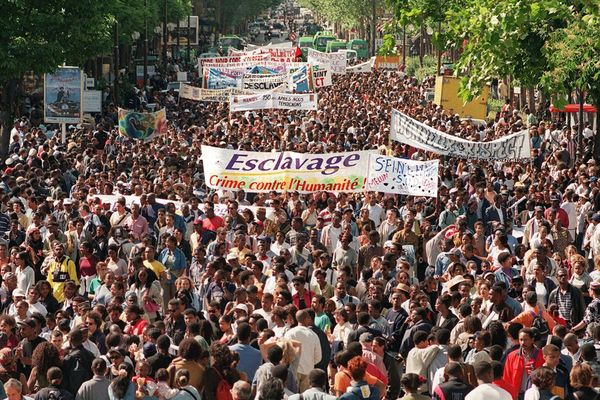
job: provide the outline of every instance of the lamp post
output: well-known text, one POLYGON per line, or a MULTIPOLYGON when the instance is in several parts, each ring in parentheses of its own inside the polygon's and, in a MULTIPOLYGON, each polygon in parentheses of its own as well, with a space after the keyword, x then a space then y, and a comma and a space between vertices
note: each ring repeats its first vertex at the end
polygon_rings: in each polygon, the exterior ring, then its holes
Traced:
POLYGON ((113 87, 114 92, 113 95, 115 104, 118 105, 118 90, 119 68, 119 38, 118 21, 115 21, 114 30, 114 60, 113 70, 114 68, 113 87))
POLYGON ((187 40, 187 59, 188 67, 191 63, 191 37, 192 39, 191 30, 192 30, 191 25, 191 15, 188 15, 188 19, 187 40))

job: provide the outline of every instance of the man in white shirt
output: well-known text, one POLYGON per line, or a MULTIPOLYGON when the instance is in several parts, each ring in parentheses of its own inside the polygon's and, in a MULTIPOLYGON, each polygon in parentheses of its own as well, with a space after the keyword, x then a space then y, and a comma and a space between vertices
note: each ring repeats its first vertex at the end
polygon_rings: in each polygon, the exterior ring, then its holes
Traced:
POLYGON ((369 202, 362 207, 369 210, 369 218, 374 222, 376 227, 379 227, 382 221, 385 214, 385 210, 377 202, 376 194, 371 192, 369 202))
POLYGON ((299 325, 291 329, 285 334, 286 338, 300 342, 302 351, 299 354, 299 360, 297 372, 297 379, 300 393, 310 388, 308 376, 316 364, 320 362, 322 357, 319 337, 309 328, 311 320, 307 310, 301 310, 296 313, 296 318, 299 325))
POLYGON ((493 379, 493 370, 491 364, 486 361, 479 361, 474 365, 475 373, 479 385, 468 394, 465 398, 465 400, 479 400, 483 399, 488 400, 512 400, 512 397, 510 393, 496 385, 492 383, 493 379))

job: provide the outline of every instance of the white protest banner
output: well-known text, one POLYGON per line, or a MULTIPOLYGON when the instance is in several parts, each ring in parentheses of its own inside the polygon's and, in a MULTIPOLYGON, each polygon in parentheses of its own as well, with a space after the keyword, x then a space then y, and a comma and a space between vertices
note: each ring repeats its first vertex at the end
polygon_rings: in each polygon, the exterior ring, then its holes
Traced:
POLYGON ((274 75, 256 74, 245 74, 242 79, 242 89, 254 92, 261 92, 270 91, 275 89, 284 84, 287 84, 290 76, 286 73, 283 74, 274 75))
POLYGON ((478 142, 470 141, 439 131, 393 109, 390 133, 390 139, 427 151, 448 156, 465 159, 490 160, 528 160, 531 156, 529 131, 525 130, 488 142, 478 142))
POLYGON ((251 66, 255 64, 260 62, 269 60, 269 54, 264 54, 257 54, 237 56, 214 57, 208 58, 198 58, 198 64, 203 68, 209 66, 227 66, 233 64, 244 64, 247 66, 251 66))
POLYGON ((202 145, 202 157, 207 188, 238 190, 242 189, 248 192, 291 191, 297 191, 301 193, 310 193, 326 191, 359 192, 363 190, 367 175, 369 156, 373 152, 365 151, 359 151, 338 153, 318 154, 287 152, 254 152, 212 147, 202 145))
POLYGON ((308 63, 313 66, 318 65, 331 70, 333 74, 345 74, 346 72, 347 57, 345 53, 341 52, 333 53, 324 53, 314 49, 308 48, 308 63))
POLYGON ((438 187, 438 178, 439 160, 427 161, 419 161, 403 159, 375 154, 370 154, 369 166, 366 189, 380 192, 419 196, 437 197, 438 187))
POLYGON ((266 109, 275 109, 298 110, 308 111, 317 110, 318 103, 316 94, 289 94, 274 91, 255 95, 238 95, 230 97, 230 112, 266 109))
POLYGON ((346 69, 347 72, 356 73, 367 73, 372 71, 373 64, 372 60, 369 60, 362 63, 352 66, 348 66, 346 69))
POLYGON ((83 92, 83 112, 102 112, 102 91, 98 90, 87 90, 83 92))
MULTIPOLYGON (((140 204, 140 196, 130 195, 89 195, 87 199, 88 202, 98 200, 103 204, 110 204, 110 209, 114 211, 115 210, 114 205, 119 198, 125 198, 126 206, 130 207, 134 204, 140 204)), ((274 220, 275 216, 274 207, 267 207, 247 206, 240 204, 238 208, 239 213, 247 209, 252 211, 255 216, 256 212, 260 207, 266 210, 266 217, 274 220)), ((225 217, 228 213, 228 204, 216 203, 214 205, 214 210, 215 214, 221 217, 225 217)), ((181 201, 170 200, 161 198, 156 198, 157 203, 164 205, 171 203, 175 206, 176 210, 180 210, 185 203, 181 201)), ((201 211, 205 212, 205 205, 202 203, 197 206, 201 211)))
POLYGON ((322 67, 316 66, 311 67, 312 71, 313 84, 315 88, 326 87, 332 85, 332 74, 330 69, 322 67))
POLYGON ((183 99, 187 99, 196 101, 215 102, 228 102, 230 96, 244 94, 253 94, 250 92, 234 88, 220 89, 206 89, 184 84, 180 86, 179 97, 183 99))

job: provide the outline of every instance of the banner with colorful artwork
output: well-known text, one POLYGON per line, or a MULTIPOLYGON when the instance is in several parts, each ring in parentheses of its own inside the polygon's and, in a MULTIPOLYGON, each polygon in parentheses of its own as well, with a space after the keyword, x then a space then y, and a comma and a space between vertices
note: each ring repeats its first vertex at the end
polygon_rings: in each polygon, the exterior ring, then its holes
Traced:
POLYGON ((471 141, 439 131, 398 111, 392 109, 390 139, 427 151, 442 155, 464 159, 496 161, 506 160, 525 161, 531 159, 531 144, 528 129, 488 142, 479 142, 471 141))
POLYGON ((204 68, 204 74, 203 81, 205 88, 210 89, 218 89, 235 88, 239 88, 241 80, 239 76, 234 73, 228 72, 215 68, 210 67, 208 68, 204 68))
POLYGON ((55 123, 76 124, 82 121, 82 108, 83 86, 82 71, 77 67, 60 67, 53 73, 47 73, 44 77, 44 119, 46 123, 55 123))
POLYGON ((313 91, 313 85, 312 78, 311 69, 310 65, 306 64, 299 68, 295 71, 289 74, 289 87, 291 92, 296 93, 308 93, 313 91))
POLYGON ((210 188, 219 189, 238 190, 242 189, 248 192, 291 191, 297 191, 301 193, 311 193, 324 191, 347 192, 363 192, 367 176, 369 156, 373 152, 361 151, 338 153, 318 154, 287 152, 251 152, 206 146, 202 146, 202 155, 206 185, 210 188))
POLYGON ((439 177, 438 173, 439 167, 439 160, 427 161, 418 161, 386 156, 375 154, 371 154, 369 161, 369 166, 367 182, 367 190, 415 196, 420 196, 437 197, 438 185, 439 177))
POLYGON ((118 111, 118 117, 119 133, 133 139, 147 141, 158 135, 167 134, 167 128, 166 109, 162 109, 158 111, 150 113, 142 113, 119 108, 118 111))

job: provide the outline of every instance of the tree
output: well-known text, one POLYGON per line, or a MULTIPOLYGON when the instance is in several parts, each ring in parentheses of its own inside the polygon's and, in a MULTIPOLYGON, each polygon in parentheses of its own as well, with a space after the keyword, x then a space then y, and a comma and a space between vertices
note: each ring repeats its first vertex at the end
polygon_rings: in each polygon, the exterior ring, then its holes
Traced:
MULTIPOLYGON (((583 9, 583 13, 573 13, 567 26, 552 33, 544 48, 544 53, 548 64, 541 78, 541 86, 550 93, 556 95, 554 105, 560 108, 562 105, 559 99, 576 89, 578 93, 580 107, 579 118, 579 134, 582 134, 583 128, 582 120, 583 112, 582 107, 586 96, 590 103, 600 106, 600 42, 597 37, 600 30, 600 16, 594 14, 597 9, 583 9)), ((594 157, 600 160, 600 135, 596 134, 594 138, 594 157)), ((600 113, 597 113, 597 127, 600 127, 600 113)))
POLYGON ((110 48, 112 28, 114 24, 114 17, 111 11, 115 4, 115 0, 47 0, 36 2, 25 0, 12 0, 4 3, 0 18, 1 24, 6 27, 0 31, 0 82, 2 89, 2 101, 0 105, 2 124, 2 134, 0 142, 0 155, 5 159, 8 149, 9 137, 17 105, 21 77, 27 72, 38 74, 54 71, 62 63, 81 65, 89 58, 110 48))
MULTIPOLYGON (((0 23, 7 28, 0 31, 0 86, 3 90, 0 105, 0 117, 2 121, 2 134, 0 138, 0 156, 5 157, 7 153, 12 120, 16 113, 21 80, 25 73, 32 73, 38 75, 54 71, 61 64, 81 66, 89 59, 108 51, 113 47, 115 23, 119 23, 119 42, 130 43, 133 31, 142 31, 144 22, 144 13, 148 13, 149 26, 157 26, 161 20, 160 6, 165 0, 149 0, 147 10, 140 6, 139 0, 46 0, 42 1, 20 0, 4 1, 0 23)), ((191 10, 190 0, 168 0, 173 20, 178 20, 191 10)))
POLYGON ((538 84, 547 66, 547 59, 543 49, 552 32, 565 26, 571 15, 572 0, 543 0, 528 2, 517 0, 466 0, 464 6, 448 17, 450 28, 458 40, 457 44, 463 44, 463 50, 456 70, 464 74, 461 83, 461 93, 465 99, 471 99, 481 92, 482 88, 494 78, 509 76, 524 87, 533 88, 538 84))

